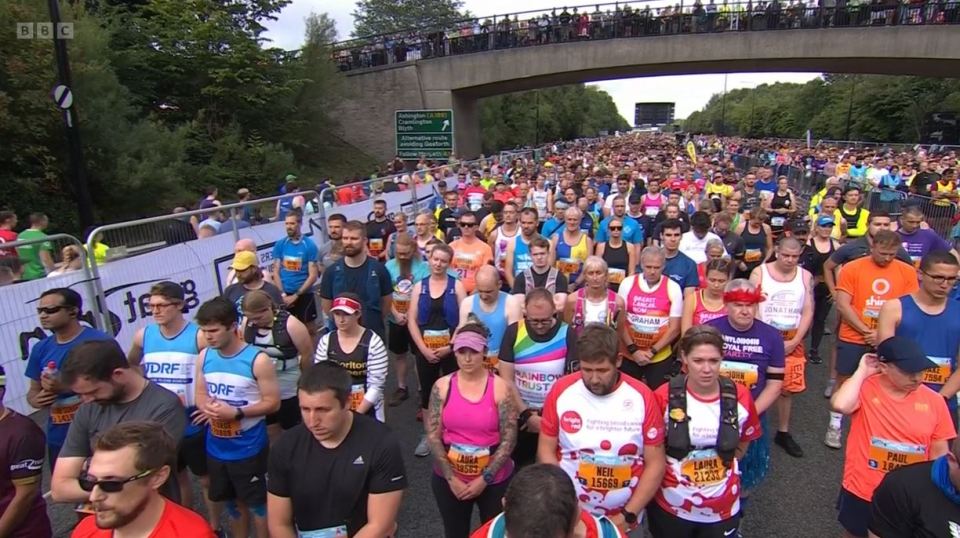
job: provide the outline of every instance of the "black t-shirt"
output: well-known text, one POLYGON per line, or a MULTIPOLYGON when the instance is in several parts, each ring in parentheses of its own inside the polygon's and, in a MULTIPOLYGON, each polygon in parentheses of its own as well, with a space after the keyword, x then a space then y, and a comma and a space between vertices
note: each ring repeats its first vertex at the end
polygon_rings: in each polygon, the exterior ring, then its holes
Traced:
POLYGON ((931 476, 932 462, 925 462, 903 467, 888 473, 873 495, 871 522, 868 529, 881 538, 954 538, 960 533, 960 505, 952 503, 933 482, 931 476))
POLYGON ((445 207, 440 212, 438 218, 438 228, 446 235, 450 229, 457 229, 457 222, 459 211, 445 207))
POLYGON ((325 448, 302 423, 284 432, 272 446, 269 454, 267 487, 270 494, 291 499, 295 526, 302 532, 346 525, 349 536, 355 535, 367 522, 367 499, 369 494, 381 494, 405 489, 408 485, 400 446, 391 429, 370 417, 354 414, 351 430, 336 449, 325 448))
MULTIPOLYGON (((514 278, 514 285, 511 291, 512 294, 526 294, 526 279, 522 272, 514 278)), ((552 293, 568 293, 569 284, 566 276, 558 271, 555 289, 552 293)), ((538 273, 531 266, 531 271, 533 278, 534 287, 546 287, 547 279, 549 275, 549 269, 543 273, 538 273)))
POLYGON ((929 192, 930 186, 939 181, 941 175, 935 172, 926 171, 924 172, 919 172, 913 179, 912 186, 918 194, 925 194, 929 192))

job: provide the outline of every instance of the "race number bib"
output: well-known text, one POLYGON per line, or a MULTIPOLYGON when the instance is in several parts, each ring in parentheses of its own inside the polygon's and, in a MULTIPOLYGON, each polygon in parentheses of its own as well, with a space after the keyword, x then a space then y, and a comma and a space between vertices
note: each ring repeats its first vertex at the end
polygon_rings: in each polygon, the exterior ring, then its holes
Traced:
POLYGON ((652 218, 655 218, 658 214, 661 209, 657 206, 647 206, 644 211, 645 216, 652 218))
POLYGON ((650 315, 653 313, 649 312, 645 315, 630 313, 627 314, 627 320, 629 324, 628 331, 633 343, 642 349, 648 349, 652 347, 655 342, 659 340, 669 321, 666 316, 650 315))
POLYGON ((936 367, 924 371, 922 381, 925 383, 937 384, 941 385, 946 383, 951 374, 951 359, 947 357, 934 357, 928 356, 929 359, 936 364, 936 367))
POLYGON ((428 329, 423 331, 423 340, 426 347, 432 350, 436 350, 448 346, 450 343, 450 334, 448 330, 434 330, 428 329))
POLYGON ((368 240, 368 247, 371 254, 376 255, 384 250, 384 240, 381 238, 372 238, 368 240))
POLYGON ((232 419, 210 419, 210 431, 213 436, 227 439, 240 437, 241 430, 240 421, 232 419))
POLYGON ((746 249, 744 257, 744 261, 747 263, 752 263, 761 261, 763 256, 761 249, 746 249))
POLYGON ((569 276, 579 271, 581 264, 580 260, 572 258, 563 258, 557 260, 555 264, 557 270, 567 276, 569 276))
POLYGON ((75 415, 81 403, 78 397, 72 397, 54 404, 50 410, 50 417, 52 425, 64 425, 72 423, 75 415))
POLYGON ((321 529, 306 531, 297 530, 297 538, 348 538, 347 526, 343 525, 321 529))
POLYGON ((725 481, 727 470, 718 454, 712 449, 691 451, 683 461, 681 467, 681 473, 683 477, 696 486, 710 486, 720 484, 725 481))
POLYGON ((876 330, 878 326, 879 310, 864 308, 862 317, 863 321, 867 326, 869 330, 876 330))
POLYGON ((626 271, 622 269, 608 268, 608 283, 613 284, 620 284, 624 280, 626 275, 626 271))
POLYGON ((773 226, 780 227, 784 226, 785 222, 785 217, 780 216, 776 216, 771 218, 771 225, 773 226))
POLYGON ((495 374, 498 373, 498 369, 499 361, 498 354, 492 354, 484 357, 483 362, 484 367, 489 371, 495 374))
POLYGON ((868 466, 872 469, 881 471, 885 473, 906 465, 926 461, 926 446, 893 441, 873 436, 870 441, 868 456, 868 466))
POLYGON ((745 386, 750 389, 757 385, 759 378, 759 367, 755 364, 723 360, 721 364, 720 373, 735 382, 745 386))
POLYGON ((469 272, 473 269, 476 258, 475 254, 461 252, 456 254, 453 260, 452 266, 459 276, 460 279, 464 279, 469 272))
POLYGON ((302 270, 303 264, 302 259, 298 256, 284 256, 282 259, 282 265, 285 270, 293 272, 298 272, 302 270))
POLYGON ((350 401, 350 409, 353 411, 357 411, 360 405, 364 401, 365 391, 365 386, 362 384, 355 384, 351 386, 350 401))
POLYGON ((631 469, 632 463, 632 458, 610 455, 598 455, 581 452, 579 456, 580 462, 577 473, 577 480, 586 488, 605 492, 629 487, 632 477, 631 469))
POLYGON ((489 447, 485 447, 461 444, 452 444, 448 450, 447 457, 454 471, 462 476, 473 477, 480 476, 489 463, 490 457, 490 451, 489 447))

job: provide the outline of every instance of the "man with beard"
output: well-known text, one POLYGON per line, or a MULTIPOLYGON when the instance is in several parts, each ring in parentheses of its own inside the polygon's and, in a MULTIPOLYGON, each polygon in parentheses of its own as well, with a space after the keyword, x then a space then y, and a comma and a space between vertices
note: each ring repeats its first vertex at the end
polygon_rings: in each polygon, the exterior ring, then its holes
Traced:
POLYGON ((384 340, 385 336, 384 314, 390 312, 390 303, 393 290, 390 275, 382 263, 367 255, 365 229, 364 224, 358 221, 349 221, 344 225, 341 237, 344 257, 324 271, 320 286, 320 294, 323 313, 328 316, 330 329, 334 328, 330 310, 333 299, 343 292, 357 293, 360 297, 363 308, 362 313, 363 326, 372 330, 384 340))
POLYGON ((241 251, 235 255, 230 267, 235 273, 237 281, 226 288, 222 294, 222 296, 237 306, 238 313, 242 313, 241 304, 243 298, 249 291, 262 290, 269 295, 276 305, 284 304, 280 290, 273 284, 264 280, 262 271, 258 264, 257 254, 247 251, 241 251))
POLYGON ((537 454, 539 462, 559 465, 572 480, 583 508, 595 515, 605 515, 627 536, 643 536, 644 531, 639 525, 639 516, 660 487, 666 467, 664 413, 652 391, 640 381, 620 373, 619 340, 615 330, 601 324, 588 324, 577 338, 581 370, 556 380, 543 405, 537 454), (631 413, 624 413, 623 409, 631 409, 631 413))
POLYGON ((503 257, 504 261, 504 277, 508 286, 512 289, 518 276, 533 265, 533 261, 530 249, 531 243, 535 238, 540 237, 538 231, 538 217, 536 209, 527 207, 520 211, 519 225, 520 229, 520 235, 508 244, 503 257))
POLYGON ((328 267, 343 257, 342 248, 342 229, 347 220, 343 214, 337 213, 329 216, 327 220, 327 230, 328 240, 318 247, 318 261, 320 265, 320 271, 322 272, 324 268, 328 267))
POLYGON ((373 218, 366 223, 366 231, 368 244, 368 248, 370 255, 382 261, 386 259, 386 242, 388 237, 397 231, 392 221, 386 217, 387 204, 385 200, 376 200, 373 204, 373 218))
POLYGON ((106 538, 131 535, 172 536, 211 538, 215 536, 201 516, 162 497, 159 490, 173 471, 170 465, 175 458, 176 444, 160 425, 152 422, 126 422, 110 429, 97 439, 88 470, 77 486, 86 493, 95 513, 94 517, 84 518, 73 531, 72 538, 106 538))
POLYGON ((271 271, 273 283, 282 291, 283 307, 306 325, 312 337, 316 335, 317 329, 314 322, 318 316, 314 298, 313 287, 318 277, 318 268, 316 262, 318 258, 318 250, 314 242, 309 238, 303 237, 301 232, 302 214, 297 211, 293 211, 284 218, 286 236, 275 243, 272 254, 273 258, 271 271))
POLYGON ((46 431, 49 463, 52 470, 67 434, 68 429, 80 404, 80 398, 63 383, 58 374, 70 350, 81 343, 90 340, 112 340, 110 336, 98 330, 80 324, 80 317, 83 313, 81 296, 74 290, 67 288, 53 288, 41 294, 37 308, 40 324, 43 329, 52 332, 31 349, 25 373, 30 380, 26 401, 34 408, 50 408, 46 431))
MULTIPOLYGON (((51 491, 55 502, 81 503, 89 500, 89 492, 82 489, 78 480, 84 473, 84 461, 92 456, 95 440, 107 431, 122 422, 141 420, 157 422, 172 439, 183 439, 186 423, 185 409, 177 395, 144 378, 137 369, 131 368, 120 346, 113 340, 95 340, 81 343, 70 351, 60 373, 60 382, 84 401, 77 410, 58 458, 51 480, 51 491)), ((180 492, 176 473, 167 473, 170 477, 160 486, 163 496, 180 503, 180 492)), ((89 512, 89 506, 77 510, 89 512)))

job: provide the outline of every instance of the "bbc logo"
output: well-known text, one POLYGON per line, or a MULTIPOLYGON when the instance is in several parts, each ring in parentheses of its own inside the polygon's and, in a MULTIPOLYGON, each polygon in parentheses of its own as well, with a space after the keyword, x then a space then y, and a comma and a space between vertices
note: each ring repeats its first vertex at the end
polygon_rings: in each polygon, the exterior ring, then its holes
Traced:
POLYGON ((26 22, 17 22, 17 39, 74 39, 74 23, 70 22, 66 22, 58 23, 55 28, 53 22, 40 22, 36 23, 26 22))

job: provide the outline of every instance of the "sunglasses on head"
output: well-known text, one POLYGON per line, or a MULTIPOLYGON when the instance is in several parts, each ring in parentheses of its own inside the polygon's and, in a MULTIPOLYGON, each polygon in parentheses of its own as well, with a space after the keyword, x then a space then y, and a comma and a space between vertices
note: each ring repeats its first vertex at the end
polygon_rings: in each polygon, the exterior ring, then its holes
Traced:
POLYGON ((132 482, 142 479, 154 473, 157 469, 152 469, 140 473, 127 479, 119 480, 91 480, 88 474, 77 478, 82 491, 91 492, 95 487, 99 486, 102 491, 106 493, 117 493, 123 490, 126 484, 132 482))
POLYGON ((59 305, 61 306, 47 307, 39 307, 36 309, 38 314, 55 314, 59 312, 64 309, 69 308, 65 305, 59 305))

